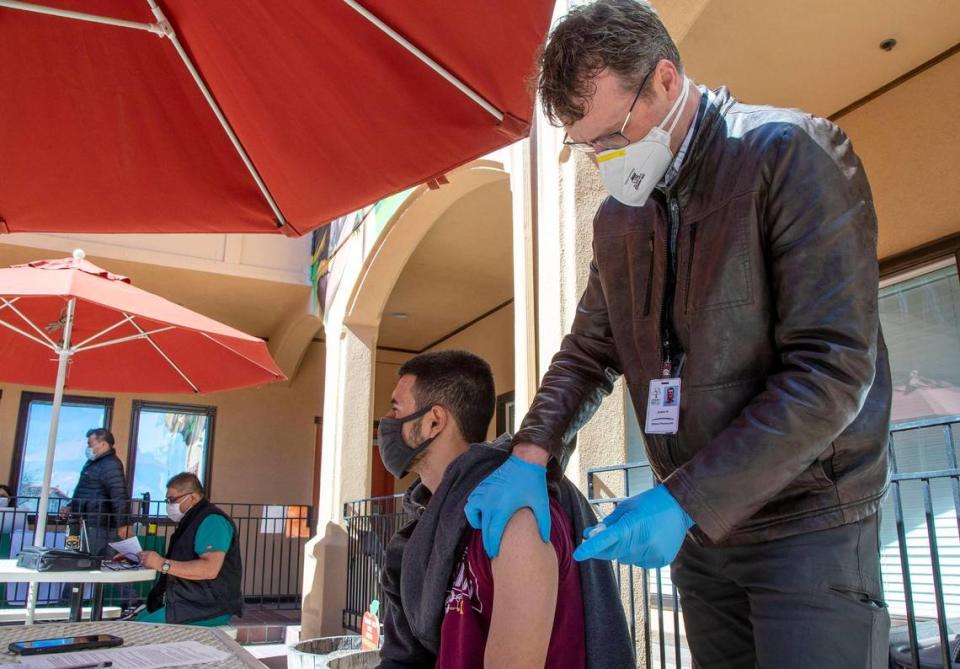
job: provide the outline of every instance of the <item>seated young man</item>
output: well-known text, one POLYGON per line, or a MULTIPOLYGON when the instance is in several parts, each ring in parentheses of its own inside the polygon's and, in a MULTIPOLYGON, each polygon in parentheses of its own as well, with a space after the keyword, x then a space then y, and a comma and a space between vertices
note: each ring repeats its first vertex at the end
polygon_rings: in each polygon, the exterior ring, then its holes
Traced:
POLYGON ((401 367, 389 414, 380 421, 378 443, 383 464, 397 479, 413 471, 421 477, 407 493, 403 504, 415 519, 396 534, 388 545, 382 579, 386 599, 381 669, 407 667, 527 669, 533 668, 634 667, 632 650, 612 570, 608 562, 577 563, 571 558, 579 532, 596 522, 586 501, 566 479, 555 484, 551 500, 552 529, 549 544, 540 537, 533 515, 527 510, 516 513, 506 528, 498 556, 490 560, 484 550, 481 533, 468 527, 464 513, 465 500, 477 485, 509 457, 509 437, 483 444, 497 401, 491 369, 481 358, 461 350, 420 354, 401 367), (587 598, 584 594, 584 582, 592 586, 587 598))

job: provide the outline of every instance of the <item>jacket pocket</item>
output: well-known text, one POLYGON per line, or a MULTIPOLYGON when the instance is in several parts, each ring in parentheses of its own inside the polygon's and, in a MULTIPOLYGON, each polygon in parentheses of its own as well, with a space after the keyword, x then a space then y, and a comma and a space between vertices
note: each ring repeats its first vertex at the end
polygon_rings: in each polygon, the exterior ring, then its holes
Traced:
MULTIPOLYGON (((811 490, 827 489, 835 485, 835 481, 828 473, 822 459, 818 458, 794 481, 793 485, 806 489, 811 490)), ((833 453, 831 448, 830 453, 833 453)))
POLYGON ((653 261, 654 235, 648 228, 628 232, 622 235, 597 237, 594 242, 597 265, 600 272, 605 300, 611 320, 627 322, 650 316, 652 309, 652 286, 654 278, 654 265, 653 261))
POLYGON ((737 306, 751 303, 754 298, 751 251, 751 233, 757 229, 757 216, 753 194, 746 194, 732 200, 720 209, 702 216, 690 224, 691 235, 687 266, 687 292, 684 299, 685 310, 703 311, 737 306), (701 249, 699 256, 694 257, 695 247, 701 249))

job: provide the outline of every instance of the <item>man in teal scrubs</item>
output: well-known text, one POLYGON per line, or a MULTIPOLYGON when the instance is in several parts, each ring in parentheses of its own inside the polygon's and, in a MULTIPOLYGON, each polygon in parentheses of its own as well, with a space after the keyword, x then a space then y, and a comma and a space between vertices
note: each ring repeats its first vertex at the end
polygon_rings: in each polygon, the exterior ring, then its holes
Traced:
POLYGON ((206 499, 202 485, 194 473, 184 472, 173 477, 167 484, 167 515, 178 524, 164 557, 153 551, 143 551, 139 556, 144 567, 157 570, 160 574, 148 597, 147 608, 135 619, 140 622, 169 623, 214 626, 227 624, 232 616, 242 614, 242 567, 235 524, 226 514, 206 499))

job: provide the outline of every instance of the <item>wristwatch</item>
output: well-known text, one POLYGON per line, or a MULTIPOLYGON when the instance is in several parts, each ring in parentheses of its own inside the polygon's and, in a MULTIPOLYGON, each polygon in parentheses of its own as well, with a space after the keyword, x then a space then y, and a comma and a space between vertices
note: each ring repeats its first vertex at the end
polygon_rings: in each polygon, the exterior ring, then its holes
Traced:
POLYGON ((164 560, 160 570, 163 574, 167 574, 170 570, 171 566, 171 562, 168 560, 164 560))

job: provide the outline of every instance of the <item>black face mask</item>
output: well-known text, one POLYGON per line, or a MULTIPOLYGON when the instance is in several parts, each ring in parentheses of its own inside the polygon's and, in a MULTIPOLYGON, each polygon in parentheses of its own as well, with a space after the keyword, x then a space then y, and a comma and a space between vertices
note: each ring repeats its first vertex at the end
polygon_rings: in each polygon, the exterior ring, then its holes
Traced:
POLYGON ((382 418, 379 423, 378 432, 378 446, 382 462, 387 470, 398 479, 402 478, 408 473, 410 464, 421 453, 434 441, 435 437, 428 438, 417 446, 412 448, 407 445, 402 434, 402 428, 403 424, 421 417, 427 413, 432 407, 432 405, 401 418, 382 418))

